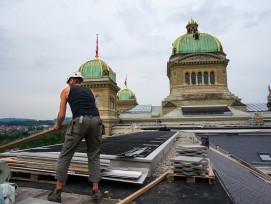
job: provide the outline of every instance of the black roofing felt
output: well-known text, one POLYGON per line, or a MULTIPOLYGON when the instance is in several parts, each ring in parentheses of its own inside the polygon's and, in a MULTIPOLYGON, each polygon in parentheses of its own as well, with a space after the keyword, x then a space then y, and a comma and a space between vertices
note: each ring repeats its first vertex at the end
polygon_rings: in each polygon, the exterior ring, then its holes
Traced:
MULTIPOLYGON (((180 178, 176 178, 173 182, 170 182, 165 179, 161 182, 137 198, 134 202, 137 204, 201 204, 209 203, 207 204, 230 204, 232 203, 227 194, 221 185, 218 180, 217 180, 215 185, 210 185, 207 180, 200 180, 193 184, 188 184, 185 179, 180 178)), ((109 190, 110 198, 115 199, 123 199, 127 197, 138 190, 139 190, 149 183, 155 179, 153 178, 147 178, 143 185, 134 184, 117 182, 105 180, 102 180, 99 185, 102 192, 109 190)), ((67 184, 63 187, 63 192, 69 193, 73 193, 85 195, 90 195, 91 186, 89 182, 87 177, 82 177, 70 176, 67 184)), ((54 189, 55 185, 46 183, 41 183, 22 181, 13 181, 20 187, 27 187, 51 190, 54 189)))
MULTIPOLYGON (((213 204, 227 204, 232 203, 230 199, 217 179, 216 184, 212 185, 208 184, 208 179, 197 180, 193 185, 186 182, 186 178, 178 178, 176 177, 173 182, 170 182, 165 179, 135 200, 136 204, 177 204, 181 203, 188 204, 200 204, 204 203, 213 204)), ((106 152, 108 147, 115 149, 120 149, 120 146, 125 146, 129 147, 130 143, 137 146, 142 145, 156 141, 155 144, 167 139, 172 136, 176 132, 160 131, 153 131, 151 132, 134 133, 129 135, 107 138, 103 140, 103 149, 104 147, 106 152)), ((135 192, 155 179, 151 177, 146 179, 143 185, 134 184, 102 180, 100 183, 101 191, 110 191, 110 197, 114 199, 123 199, 135 192)), ((70 176, 68 182, 63 188, 63 192, 74 193, 88 195, 90 194, 90 184, 87 177, 82 177, 70 176)), ((54 189, 54 184, 39 183, 23 181, 15 181, 19 187, 28 187, 44 189, 54 189)), ((54 151, 58 149, 60 150, 62 146, 58 145, 59 146, 53 146, 47 150, 40 148, 34 151, 54 151)), ((80 151, 84 150, 81 145, 80 151)), ((120 151, 126 151, 126 149, 120 151)))
POLYGON ((269 135, 219 135, 209 136, 209 140, 211 144, 216 146, 217 145, 222 149, 234 156, 251 165, 264 165, 271 166, 271 162, 265 162, 261 160, 258 154, 258 152, 262 152, 269 153, 271 156, 271 134, 269 135))
POLYGON ((226 188, 229 192, 231 196, 234 203, 247 204, 271 204, 271 184, 259 178, 253 174, 247 169, 215 152, 209 150, 209 157, 216 171, 223 182, 226 188))
MULTIPOLYGON (((176 133, 177 132, 161 131, 151 131, 147 132, 139 132, 121 136, 104 138, 102 142, 102 154, 111 155, 115 155, 122 154, 132 149, 137 148, 141 148, 148 147, 148 151, 146 151, 140 155, 138 156, 143 157, 145 157, 176 133)), ((60 152, 62 148, 62 144, 58 144, 60 145, 54 145, 47 148, 38 148, 27 150, 29 152, 60 152)), ((85 142, 82 142, 78 148, 76 152, 82 153, 86 153, 86 146, 85 142)))

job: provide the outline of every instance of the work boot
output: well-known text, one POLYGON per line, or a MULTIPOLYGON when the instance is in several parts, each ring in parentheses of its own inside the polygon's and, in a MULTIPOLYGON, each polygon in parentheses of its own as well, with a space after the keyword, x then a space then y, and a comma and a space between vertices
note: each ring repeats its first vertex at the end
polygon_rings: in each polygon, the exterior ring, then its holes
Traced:
POLYGON ((96 189, 94 190, 92 190, 92 202, 95 203, 100 203, 102 199, 102 195, 100 191, 101 190, 96 189))
POLYGON ((60 189, 57 190, 56 188, 54 191, 50 192, 48 196, 47 195, 47 200, 50 201, 61 203, 61 196, 62 190, 60 189))

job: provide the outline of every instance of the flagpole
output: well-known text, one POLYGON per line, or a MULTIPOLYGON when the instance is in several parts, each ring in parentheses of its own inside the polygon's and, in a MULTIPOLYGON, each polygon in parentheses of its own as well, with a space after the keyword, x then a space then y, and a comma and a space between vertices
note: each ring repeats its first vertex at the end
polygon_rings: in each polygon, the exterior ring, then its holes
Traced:
POLYGON ((126 77, 124 82, 126 90, 127 88, 127 75, 126 73, 126 77))
POLYGON ((99 57, 98 54, 98 34, 96 34, 96 56, 94 57, 98 58, 99 57))

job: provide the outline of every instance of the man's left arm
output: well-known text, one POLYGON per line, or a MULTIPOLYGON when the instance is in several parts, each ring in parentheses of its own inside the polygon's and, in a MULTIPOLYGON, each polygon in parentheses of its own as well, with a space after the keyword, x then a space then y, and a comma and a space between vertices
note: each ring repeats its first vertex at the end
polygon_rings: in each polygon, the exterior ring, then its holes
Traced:
POLYGON ((62 124, 65 118, 66 113, 67 99, 66 94, 67 96, 66 91, 67 93, 67 88, 65 89, 61 92, 60 99, 60 105, 59 112, 57 118, 57 122, 54 126, 54 128, 55 130, 59 130, 62 126, 62 124))

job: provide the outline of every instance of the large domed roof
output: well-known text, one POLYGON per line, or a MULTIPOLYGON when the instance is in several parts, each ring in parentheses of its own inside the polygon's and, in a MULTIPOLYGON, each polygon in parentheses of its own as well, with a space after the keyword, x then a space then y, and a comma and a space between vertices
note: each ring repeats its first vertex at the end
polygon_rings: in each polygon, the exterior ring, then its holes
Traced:
POLYGON ((202 33, 198 32, 198 25, 196 21, 195 21, 191 18, 188 23, 186 27, 187 29, 187 34, 185 34, 177 38, 174 42, 172 46, 172 55, 199 52, 223 52, 223 48, 222 45, 219 40, 215 37, 211 35, 206 33, 202 33))
POLYGON ((130 89, 126 88, 121 90, 120 90, 117 95, 119 98, 119 100, 130 100, 135 99, 136 101, 136 97, 135 95, 130 89))
POLYGON ((98 78, 103 76, 108 75, 110 79, 114 81, 116 84, 116 74, 105 62, 101 60, 97 57, 94 59, 86 62, 80 66, 79 71, 82 74, 83 78, 98 78))

